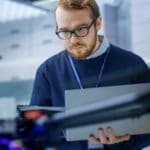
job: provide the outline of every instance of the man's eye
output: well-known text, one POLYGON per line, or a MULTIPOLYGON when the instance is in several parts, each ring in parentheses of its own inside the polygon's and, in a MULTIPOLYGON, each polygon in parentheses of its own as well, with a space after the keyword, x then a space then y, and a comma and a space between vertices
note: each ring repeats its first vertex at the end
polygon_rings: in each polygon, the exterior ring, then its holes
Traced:
POLYGON ((76 31, 77 33, 81 33, 86 31, 88 29, 86 27, 82 27, 77 30, 76 31))
POLYGON ((58 31, 59 35, 63 36, 67 36, 71 33, 68 31, 59 31, 59 33, 58 31))
POLYGON ((65 34, 69 34, 71 32, 69 31, 61 31, 61 33, 65 34))

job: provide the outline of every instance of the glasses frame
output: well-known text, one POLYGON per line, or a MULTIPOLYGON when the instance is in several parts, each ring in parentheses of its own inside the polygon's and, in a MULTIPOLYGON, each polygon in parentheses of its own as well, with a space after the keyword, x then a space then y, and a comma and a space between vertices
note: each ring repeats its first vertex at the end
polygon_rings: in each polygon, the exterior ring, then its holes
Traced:
POLYGON ((90 29, 95 22, 95 20, 93 20, 90 25, 88 25, 80 28, 83 28, 87 30, 87 33, 86 34, 82 36, 78 35, 77 31, 80 29, 69 30, 71 31, 68 30, 67 32, 67 30, 63 31, 56 31, 56 35, 59 36, 57 37, 63 40, 67 40, 71 38, 73 33, 76 37, 84 37, 88 35, 90 29), (68 38, 63 38, 60 36, 60 32, 61 34, 62 32, 66 32, 70 33, 70 37, 69 35, 68 38))

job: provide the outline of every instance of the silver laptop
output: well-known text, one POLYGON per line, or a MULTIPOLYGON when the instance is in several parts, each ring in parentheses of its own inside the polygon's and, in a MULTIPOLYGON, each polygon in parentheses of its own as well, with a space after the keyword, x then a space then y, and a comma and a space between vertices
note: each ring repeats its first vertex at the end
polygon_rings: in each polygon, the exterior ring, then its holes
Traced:
MULTIPOLYGON (((125 94, 134 93, 144 92, 150 90, 150 83, 142 83, 140 84, 123 85, 117 86, 111 86, 95 88, 91 88, 80 90, 81 89, 71 90, 66 90, 65 93, 65 107, 66 111, 69 111, 76 108, 88 106, 88 105, 96 103, 96 102, 105 101, 109 100, 110 98, 114 98, 115 101, 115 97, 121 96, 125 94)), ((138 118, 134 118, 124 119, 120 120, 94 124, 85 126, 68 129, 66 129, 66 137, 67 141, 85 140, 88 139, 89 135, 93 133, 97 136, 98 136, 98 128, 103 128, 106 132, 106 128, 110 126, 112 127, 117 135, 121 135, 129 133, 132 134, 137 134, 150 133, 150 114, 148 114, 142 116, 138 118)))

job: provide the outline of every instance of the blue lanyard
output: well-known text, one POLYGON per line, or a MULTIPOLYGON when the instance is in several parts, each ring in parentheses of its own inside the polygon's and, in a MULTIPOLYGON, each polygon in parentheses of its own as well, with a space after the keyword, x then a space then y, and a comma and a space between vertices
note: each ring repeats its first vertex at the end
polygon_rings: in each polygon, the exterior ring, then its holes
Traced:
MULTIPOLYGON (((97 88, 100 83, 102 76, 105 66, 107 60, 110 50, 110 45, 107 49, 107 52, 104 58, 103 64, 102 65, 100 69, 98 80, 97 84, 96 85, 97 88)), ((83 86, 80 79, 74 64, 71 56, 68 54, 69 61, 73 70, 74 74, 79 85, 80 89, 83 89, 83 86)))

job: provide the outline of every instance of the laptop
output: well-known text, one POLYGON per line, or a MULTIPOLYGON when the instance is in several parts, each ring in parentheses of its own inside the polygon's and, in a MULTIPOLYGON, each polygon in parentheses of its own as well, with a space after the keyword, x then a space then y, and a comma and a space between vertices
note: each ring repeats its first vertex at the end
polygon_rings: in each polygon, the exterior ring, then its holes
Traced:
MULTIPOLYGON (((150 83, 142 83, 138 84, 123 85, 115 86, 111 86, 95 88, 89 88, 81 90, 80 89, 70 90, 66 90, 65 93, 65 108, 66 112, 74 109, 83 107, 88 106, 95 103, 110 100, 108 99, 114 98, 120 96, 131 93, 137 93, 148 91, 150 90, 150 83)), ((98 123, 90 125, 72 128, 66 129, 66 140, 69 141, 87 140, 90 134, 95 134, 98 138, 98 128, 103 128, 106 133, 106 128, 111 126, 114 130, 117 136, 122 135, 129 133, 130 134, 139 134, 150 133, 150 114, 146 114, 138 118, 130 118, 112 121, 102 123, 98 123)))

